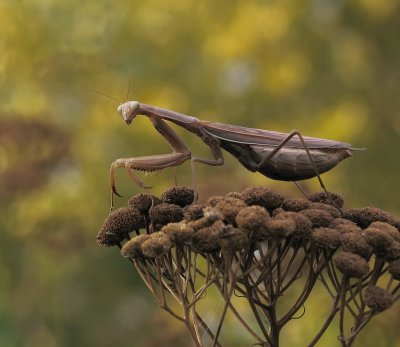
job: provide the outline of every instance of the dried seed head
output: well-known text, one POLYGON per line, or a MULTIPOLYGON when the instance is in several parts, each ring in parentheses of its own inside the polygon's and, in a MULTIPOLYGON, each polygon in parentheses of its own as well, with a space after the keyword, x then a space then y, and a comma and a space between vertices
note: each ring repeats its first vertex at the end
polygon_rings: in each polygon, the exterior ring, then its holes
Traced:
POLYGON ((294 238, 304 240, 308 240, 311 235, 312 231, 312 223, 310 219, 304 215, 300 213, 290 212, 283 212, 278 214, 273 218, 278 220, 282 220, 288 219, 294 221, 295 225, 296 225, 295 229, 291 234, 294 238))
POLYGON ((395 240, 399 242, 400 242, 400 231, 395 227, 387 223, 377 221, 379 222, 375 222, 371 223, 369 227, 374 228, 376 228, 384 232, 389 235, 395 240))
POLYGON ((142 249, 141 247, 144 241, 145 241, 151 236, 148 234, 142 234, 133 238, 125 243, 121 250, 121 254, 123 257, 132 258, 143 257, 142 249))
POLYGON ((156 232, 149 235, 149 238, 144 241, 141 245, 141 249, 144 256, 150 258, 155 258, 161 256, 170 251, 173 245, 169 236, 161 232, 156 232))
POLYGON ((262 241, 268 237, 267 228, 267 223, 270 219, 268 211, 264 208, 260 206, 254 205, 252 206, 245 207, 240 210, 235 219, 236 223, 240 229, 255 241, 262 241))
POLYGON ((288 211, 298 212, 302 210, 307 209, 310 207, 310 202, 306 200, 297 198, 288 198, 284 200, 281 207, 285 210, 288 211))
POLYGON ((97 240, 98 244, 105 246, 112 246, 117 245, 125 239, 126 239, 131 231, 138 230, 144 227, 144 221, 143 217, 137 209, 132 207, 126 208, 120 208, 110 213, 105 220, 104 223, 97 236, 97 240))
POLYGON ((394 298, 393 295, 382 288, 375 286, 369 286, 366 290, 365 297, 365 301, 368 307, 372 309, 375 312, 380 312, 384 311, 392 306, 394 302, 394 298))
POLYGON ((347 252, 342 252, 337 254, 333 257, 333 261, 335 265, 342 274, 350 278, 354 277, 355 278, 361 278, 366 275, 369 271, 369 266, 367 261, 363 258, 356 254, 351 253, 347 252))
POLYGON ((219 220, 223 220, 223 215, 217 210, 210 207, 207 207, 203 209, 203 211, 204 217, 194 221, 190 221, 188 224, 194 231, 196 231, 202 228, 209 227, 216 221, 219 220))
POLYGON ((337 218, 341 217, 341 212, 335 207, 329 204, 313 202, 314 203, 310 203, 310 205, 309 209, 316 209, 323 210, 329 213, 334 217, 332 218, 337 218))
POLYGON ((246 234, 239 229, 234 227, 230 225, 226 225, 219 233, 219 242, 221 249, 228 251, 234 252, 243 249, 247 246, 248 242, 248 238, 246 234))
POLYGON ((128 202, 129 206, 137 208, 140 212, 140 213, 145 214, 147 215, 151 207, 157 205, 161 203, 161 200, 157 197, 147 193, 145 194, 138 194, 132 197, 128 202))
POLYGON ((221 213, 224 217, 224 219, 227 223, 234 224, 236 215, 237 215, 239 211, 247 206, 244 201, 234 198, 225 198, 225 200, 219 202, 215 205, 215 209, 221 213))
POLYGON ((309 200, 312 202, 318 202, 332 205, 332 201, 336 207, 341 208, 343 207, 344 203, 344 201, 342 197, 336 193, 328 192, 329 196, 324 192, 319 192, 321 193, 315 193, 309 196, 309 200))
POLYGON ((400 259, 400 242, 394 241, 393 242, 391 245, 385 252, 379 253, 379 256, 383 258, 386 261, 393 261, 399 259, 400 259))
POLYGON ((182 221, 183 222, 175 223, 170 223, 162 227, 160 231, 169 236, 172 242, 179 244, 181 244, 185 242, 189 242, 194 232, 193 228, 190 227, 186 222, 182 221))
POLYGON ((221 202, 225 200, 225 196, 212 196, 207 200, 206 205, 210 205, 211 207, 215 207, 217 203, 221 202))
POLYGON ((307 209, 309 210, 304 210, 299 212, 299 213, 309 218, 312 224, 313 228, 324 227, 329 227, 331 222, 334 218, 330 213, 324 210, 318 209, 307 209))
POLYGON ((178 222, 183 219, 183 211, 181 207, 177 205, 163 203, 152 207, 149 211, 149 217, 153 224, 156 228, 160 227, 169 223, 178 222))
POLYGON ((316 228, 318 229, 314 229, 312 235, 311 239, 313 244, 320 248, 329 249, 335 249, 339 247, 340 243, 340 239, 341 235, 337 230, 329 228, 316 228))
POLYGON ((377 228, 371 226, 364 230, 362 234, 367 242, 373 247, 373 251, 379 253, 384 252, 391 246, 394 241, 394 239, 387 233, 377 228))
POLYGON ((205 227, 198 230, 194 233, 191 239, 191 243, 193 250, 202 253, 212 253, 217 251, 220 249, 219 240, 219 235, 220 231, 224 228, 224 223, 221 221, 215 221, 211 227, 205 227))
POLYGON ((194 190, 190 188, 182 186, 178 187, 174 187, 167 190, 163 192, 161 196, 161 200, 165 203, 179 205, 177 206, 184 207, 193 203, 195 195, 194 194, 194 190))
POLYGON ((294 220, 290 218, 284 219, 279 219, 273 218, 269 220, 268 220, 266 224, 267 224, 267 233, 268 237, 271 237, 275 239, 282 239, 287 237, 293 233, 296 229, 296 224, 294 220))
POLYGON ((363 230, 359 227, 353 222, 347 219, 341 218, 335 218, 331 223, 331 227, 336 229, 336 230, 342 234, 344 234, 354 232, 360 232, 363 230))
POLYGON ((238 192, 230 192, 225 196, 239 199, 242 199, 242 194, 238 192))
POLYGON ((263 207, 270 211, 274 210, 280 206, 284 200, 282 196, 276 193, 265 187, 259 186, 261 187, 254 187, 246 189, 242 193, 242 198, 247 205, 258 205, 263 207))
POLYGON ((274 217, 283 212, 289 212, 285 210, 281 207, 275 209, 271 212, 271 216, 274 217))
POLYGON ((349 209, 343 213, 345 218, 349 219, 354 222, 358 225, 363 229, 367 227, 372 223, 378 221, 385 222, 392 225, 395 221, 393 217, 388 213, 378 208, 374 207, 367 207, 365 208, 357 208, 349 209))
POLYGON ((396 259, 398 260, 391 261, 388 268, 389 273, 393 276, 394 279, 399 280, 400 280, 400 259, 396 259))
POLYGON ((205 205, 201 204, 193 204, 185 207, 184 207, 183 211, 184 217, 187 221, 193 221, 202 218, 204 215, 203 210, 205 207, 205 205))
POLYGON ((358 255, 366 259, 370 257, 372 250, 372 248, 367 242, 361 233, 347 233, 342 235, 340 239, 342 248, 344 251, 353 253, 358 255))

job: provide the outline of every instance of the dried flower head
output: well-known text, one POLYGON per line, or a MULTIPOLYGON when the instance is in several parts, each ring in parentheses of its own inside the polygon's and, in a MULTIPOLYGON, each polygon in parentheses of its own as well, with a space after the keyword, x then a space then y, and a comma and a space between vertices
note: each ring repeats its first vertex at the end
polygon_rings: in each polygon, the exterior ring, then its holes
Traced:
POLYGON ((234 198, 225 198, 225 200, 219 202, 215 205, 215 209, 221 213, 224 217, 224 220, 228 223, 233 224, 235 221, 236 216, 240 210, 246 207, 248 207, 247 206, 244 201, 234 198))
POLYGON ((173 245, 169 236, 164 233, 160 232, 157 232, 150 234, 148 238, 141 244, 141 249, 144 256, 150 258, 155 258, 161 256, 170 251, 173 245))
POLYGON ((371 223, 369 227, 374 228, 376 228, 384 232, 389 235, 395 240, 399 242, 400 242, 400 231, 394 226, 384 222, 380 222, 379 221, 371 223))
POLYGON ((201 218, 194 221, 191 221, 187 224, 195 231, 196 231, 202 228, 209 227, 216 221, 219 220, 223 220, 223 216, 219 211, 215 209, 210 207, 207 207, 203 209, 203 214, 205 215, 201 218))
POLYGON ((188 225, 185 221, 181 221, 183 222, 175 223, 170 223, 162 227, 160 231, 169 236, 172 242, 180 244, 185 242, 189 242, 194 232, 193 228, 188 225))
POLYGON ((334 229, 330 228, 317 228, 313 230, 313 231, 311 239, 313 244, 320 248, 329 249, 335 249, 339 247, 340 243, 340 241, 341 233, 334 229))
POLYGON ((217 203, 224 201, 226 197, 224 196, 212 196, 207 200, 206 205, 208 205, 212 207, 215 207, 217 203))
POLYGON ((332 218, 337 218, 341 217, 342 214, 341 213, 337 208, 329 204, 315 202, 311 202, 313 203, 310 203, 309 209, 317 209, 326 211, 329 213, 334 217, 332 218))
POLYGON ((247 246, 248 242, 248 238, 246 234, 239 229, 235 228, 231 225, 226 225, 219 233, 219 243, 222 250, 233 252, 243 249, 247 246))
POLYGON ((362 234, 367 242, 373 247, 373 251, 379 253, 384 252, 388 249, 389 249, 392 244, 395 240, 389 234, 377 228, 371 226, 364 230, 362 234))
POLYGON ((298 212, 302 210, 307 209, 310 207, 311 203, 308 201, 303 199, 297 198, 288 198, 284 200, 281 207, 285 210, 288 211, 298 212))
POLYGON ((242 192, 242 198, 247 205, 258 205, 263 207, 270 211, 271 211, 280 206, 284 200, 284 199, 281 195, 276 193, 265 187, 259 186, 261 187, 252 187, 247 189, 242 192))
POLYGON ((330 213, 324 210, 318 209, 309 209, 301 211, 299 213, 305 216, 311 221, 313 228, 324 227, 329 227, 331 222, 334 218, 330 213))
POLYGON ((379 253, 379 256, 383 258, 386 261, 393 261, 399 259, 400 259, 400 242, 394 241, 393 242, 391 245, 385 252, 379 253))
POLYGON ((400 259, 396 259, 398 260, 391 261, 388 268, 389 273, 393 276, 394 279, 399 280, 400 280, 400 259))
POLYGON ((230 192, 225 196, 239 199, 242 199, 242 194, 238 192, 230 192))
POLYGON ((356 254, 351 253, 347 252, 342 252, 337 254, 333 257, 333 261, 335 265, 342 274, 350 278, 361 278, 366 275, 369 271, 369 266, 367 261, 363 258, 356 254))
POLYGON ((344 251, 353 253, 358 255, 366 259, 370 257, 372 250, 372 248, 365 239, 361 233, 346 233, 341 236, 341 244, 342 248, 344 251))
POLYGON ((193 204, 185 207, 184 207, 183 211, 184 217, 187 221, 193 221, 202 218, 204 215, 203 210, 205 207, 205 205, 201 204, 193 204))
POLYGON ((158 227, 165 225, 169 223, 178 222, 183 219, 183 210, 180 206, 172 204, 163 203, 152 207, 149 211, 149 217, 153 224, 158 227))
POLYGON ((240 229, 255 241, 262 241, 268 237, 267 228, 267 223, 270 219, 269 213, 266 209, 262 207, 257 205, 243 207, 239 212, 236 217, 236 223, 240 229))
POLYGON ((378 221, 385 222, 392 225, 395 221, 393 217, 388 213, 378 208, 374 207, 368 207, 364 208, 355 208, 349 209, 344 212, 344 217, 354 222, 358 225, 363 229, 367 227, 372 223, 378 221))
POLYGON ((151 207, 160 204, 161 202, 160 198, 157 197, 150 194, 145 194, 141 193, 143 194, 138 194, 132 197, 128 202, 129 206, 137 208, 142 214, 148 214, 149 211, 151 207))
POLYGON ((296 229, 296 223, 292 218, 282 219, 273 218, 268 220, 266 224, 267 228, 266 227, 268 237, 271 237, 275 239, 280 239, 285 238, 292 234, 296 229))
POLYGON ((308 199, 312 202, 317 202, 332 205, 332 201, 336 207, 341 208, 343 207, 344 203, 344 201, 342 197, 336 193, 328 192, 329 196, 324 192, 318 192, 320 193, 315 193, 310 195, 308 199))
POLYGON ((366 290, 365 297, 365 301, 368 307, 372 309, 375 312, 380 312, 384 311, 392 306, 394 302, 394 298, 393 295, 382 288, 375 286, 369 286, 366 290))
POLYGON ((97 235, 97 241, 100 245, 107 246, 112 246, 120 244, 124 239, 128 238, 130 231, 138 230, 144 227, 144 221, 143 217, 137 209, 132 207, 126 208, 120 208, 110 213, 107 218, 106 218, 102 227, 97 235))
POLYGON ((350 233, 355 232, 359 232, 359 233, 363 230, 353 222, 347 219, 341 218, 335 218, 331 223, 331 227, 336 229, 336 230, 342 234, 350 233))
POLYGON ((173 187, 163 192, 161 196, 161 200, 165 203, 179 205, 177 206, 184 207, 193 203, 195 197, 194 190, 190 188, 182 186, 178 187, 173 187))
POLYGON ((312 223, 310 219, 304 215, 300 213, 290 212, 281 212, 274 217, 274 219, 280 220, 284 220, 288 219, 293 221, 294 222, 296 226, 294 230, 290 233, 294 238, 304 240, 308 240, 311 235, 312 231, 312 223))
POLYGON ((225 224, 221 221, 217 219, 211 226, 202 228, 196 231, 193 235, 191 239, 191 244, 194 251, 202 253, 212 253, 217 251, 220 249, 219 240, 219 235, 221 231, 225 228, 225 224))
POLYGON ((151 236, 148 234, 142 234, 133 238, 125 243, 121 250, 121 255, 124 257, 130 258, 134 258, 143 257, 142 249, 141 247, 144 241, 145 241, 151 236))

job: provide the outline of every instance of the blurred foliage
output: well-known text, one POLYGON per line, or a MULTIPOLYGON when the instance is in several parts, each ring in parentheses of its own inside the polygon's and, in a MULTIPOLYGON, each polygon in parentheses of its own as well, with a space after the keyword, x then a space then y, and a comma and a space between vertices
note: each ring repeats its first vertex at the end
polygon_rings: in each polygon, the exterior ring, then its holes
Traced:
MULTIPOLYGON (((169 148, 145 119, 139 118, 127 128, 116 112, 117 103, 84 90, 90 88, 125 101, 129 78, 134 76, 130 98, 211 120, 288 132, 295 128, 307 135, 337 139, 369 150, 358 153, 324 176, 328 188, 344 195, 348 207, 375 205, 400 216, 399 184, 400 98, 398 83, 400 76, 400 6, 397 0, 229 1, 156 1, 0 0, 0 176, 1 182, 0 243, 0 346, 157 346, 187 346, 189 342, 183 328, 155 306, 130 264, 119 257, 117 249, 99 249, 95 243, 95 235, 109 208, 108 168, 115 158, 168 152, 169 148)), ((274 186, 289 195, 300 194, 288 183, 278 183, 248 172, 235 160, 227 156, 226 165, 218 168, 197 166, 197 175, 201 198, 258 184, 274 186)), ((399 346, 400 336, 394 320, 400 309, 396 307, 379 317, 358 341, 359 345, 399 346)), ((284 345, 302 346, 319 322, 319 315, 307 317, 293 323, 285 336, 284 345)), ((145 179, 159 193, 173 182, 173 170, 166 170, 159 175, 145 179)), ((120 204, 139 191, 121 170, 118 179, 119 190, 126 195, 120 204)), ((177 129, 196 154, 207 155, 207 151, 198 140, 177 129)), ((180 184, 191 184, 189 164, 177 169, 180 184)), ((337 346, 336 336, 330 332, 320 345, 337 346)), ((311 191, 319 190, 318 185, 313 181, 303 183, 311 191)), ((323 302, 312 302, 308 306, 323 309, 323 302)))

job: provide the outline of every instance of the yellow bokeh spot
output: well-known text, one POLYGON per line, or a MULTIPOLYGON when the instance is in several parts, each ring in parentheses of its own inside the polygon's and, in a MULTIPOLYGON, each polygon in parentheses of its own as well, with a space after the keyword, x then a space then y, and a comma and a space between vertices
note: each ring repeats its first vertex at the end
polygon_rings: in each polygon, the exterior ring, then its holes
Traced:
POLYGON ((394 11, 396 6, 400 5, 399 4, 397 0, 378 0, 380 1, 372 0, 358 0, 358 1, 361 5, 371 17, 378 19, 382 19, 383 20, 396 12, 394 11))
POLYGON ((311 66, 306 57, 298 53, 292 53, 277 61, 273 61, 266 65, 264 73, 264 84, 266 89, 272 94, 276 96, 284 96, 300 88, 307 83, 311 73, 311 66))

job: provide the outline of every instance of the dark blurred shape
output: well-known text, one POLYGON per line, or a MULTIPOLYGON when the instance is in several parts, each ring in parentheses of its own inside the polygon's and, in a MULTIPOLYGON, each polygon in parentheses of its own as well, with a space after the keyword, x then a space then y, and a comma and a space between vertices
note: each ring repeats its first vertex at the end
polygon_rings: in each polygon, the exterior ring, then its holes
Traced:
POLYGON ((14 119, 0 120, 0 199, 6 198, 12 195, 23 191, 25 193, 29 190, 36 188, 45 183, 49 176, 51 169, 59 162, 67 157, 69 153, 70 136, 61 128, 53 124, 41 120, 31 119, 18 119, 18 116, 13 116, 14 119))

